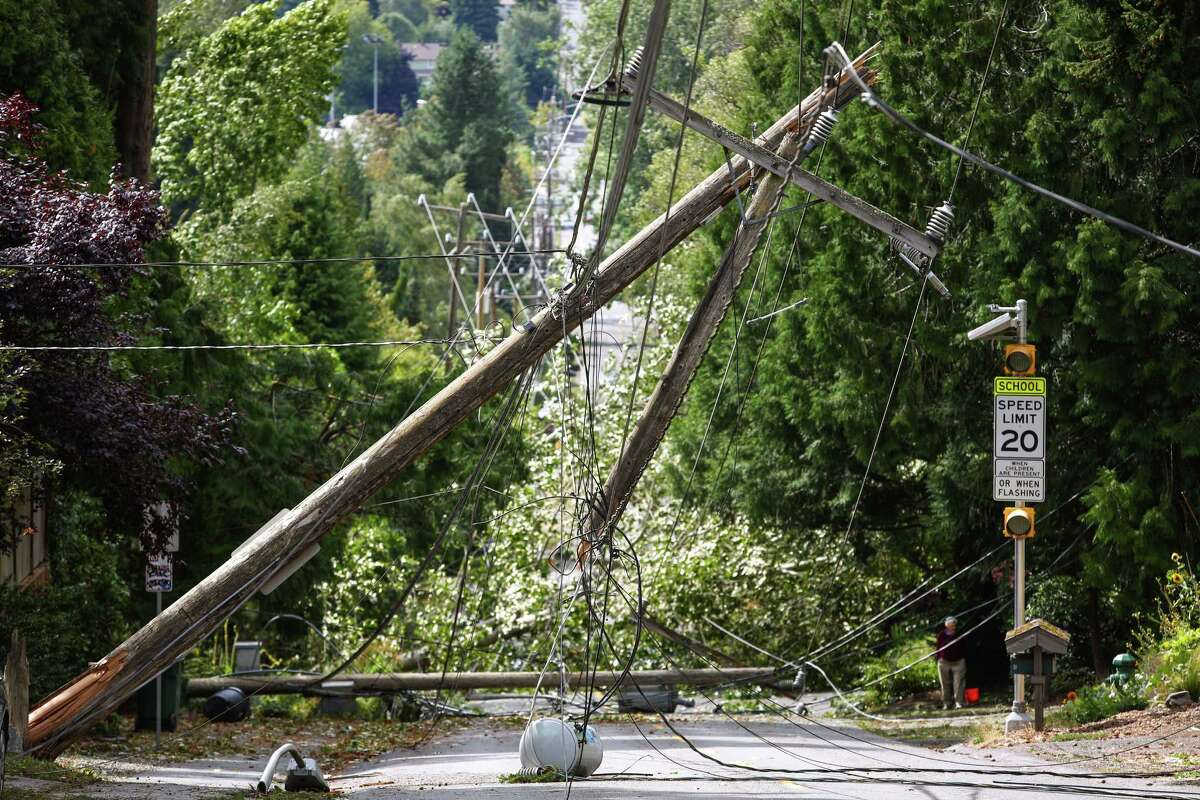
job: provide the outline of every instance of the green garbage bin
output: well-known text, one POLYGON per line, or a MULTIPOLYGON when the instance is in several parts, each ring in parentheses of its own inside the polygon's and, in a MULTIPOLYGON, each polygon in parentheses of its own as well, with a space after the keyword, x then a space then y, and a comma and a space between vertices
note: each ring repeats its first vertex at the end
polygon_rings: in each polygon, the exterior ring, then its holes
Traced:
MULTIPOLYGON (((162 674, 162 730, 174 732, 177 728, 178 716, 186 680, 182 675, 182 663, 177 662, 166 669, 162 674)), ((139 689, 137 696, 136 730, 155 730, 156 693, 156 682, 152 680, 139 689)))

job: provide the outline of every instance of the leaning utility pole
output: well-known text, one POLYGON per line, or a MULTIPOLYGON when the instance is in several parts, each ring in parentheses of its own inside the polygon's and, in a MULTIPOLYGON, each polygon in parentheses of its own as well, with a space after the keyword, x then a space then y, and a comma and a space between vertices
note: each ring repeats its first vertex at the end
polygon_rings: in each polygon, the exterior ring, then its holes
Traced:
MULTIPOLYGON (((783 178, 767 173, 760 182, 730 245, 674 350, 666 370, 646 404, 604 487, 604 492, 589 521, 589 536, 581 543, 580 550, 584 553, 617 522, 637 484, 657 449, 681 403, 701 362, 735 295, 765 226, 787 187, 783 178)), ((788 132, 779 150, 779 157, 791 161, 799 151, 799 134, 788 132)))
MULTIPOLYGON (((658 217, 606 259, 592 275, 588 291, 563 290, 556 300, 493 349, 290 511, 278 515, 245 543, 238 553, 88 670, 45 699, 31 712, 28 747, 44 757, 61 753, 73 738, 117 707, 126 698, 202 640, 268 582, 288 574, 313 553, 320 539, 394 478, 519 375, 534 365, 564 337, 614 298, 658 259, 721 210, 750 181, 751 171, 746 159, 740 158, 720 168, 685 195, 669 214, 658 217)), ((800 108, 790 109, 754 144, 774 149, 800 120, 843 95, 858 94, 848 75, 840 73, 835 87, 811 94, 800 108)), ((864 80, 874 80, 861 55, 853 67, 864 80)))
MULTIPOLYGON (((665 372, 658 382, 610 473, 603 492, 589 520, 588 536, 579 547, 582 556, 618 521, 638 481, 655 453, 739 287, 746 268, 758 244, 765 224, 776 209, 800 161, 826 140, 836 123, 836 113, 855 96, 849 93, 834 98, 829 109, 815 109, 799 125, 800 130, 786 134, 781 147, 770 157, 786 167, 773 171, 762 168, 757 189, 739 224, 733 239, 675 349, 665 372)), ((637 91, 639 79, 636 64, 622 76, 621 87, 630 91, 637 91)), ((652 90, 648 93, 652 108, 676 110, 670 100, 652 90)), ((695 127, 695 114, 679 106, 674 118, 684 126, 695 127)), ((708 122, 706 133, 720 127, 708 122)))
MULTIPOLYGON (((448 306, 448 329, 447 340, 453 340, 457 332, 456 310, 456 293, 461 294, 461 290, 458 286, 456 276, 457 268, 456 264, 450 264, 450 276, 448 306)), ((457 255, 462 253, 462 244, 464 237, 464 229, 466 206, 465 201, 459 204, 453 253, 457 255)), ((452 359, 451 353, 447 351, 447 360, 452 359)))

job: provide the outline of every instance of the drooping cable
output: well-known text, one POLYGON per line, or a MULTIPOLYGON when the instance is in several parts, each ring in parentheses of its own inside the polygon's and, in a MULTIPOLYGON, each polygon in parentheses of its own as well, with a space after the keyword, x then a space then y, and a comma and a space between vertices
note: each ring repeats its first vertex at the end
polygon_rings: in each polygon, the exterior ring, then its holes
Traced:
POLYGON ((603 259, 604 250, 611 232, 632 166, 634 153, 639 140, 648 106, 649 93, 655 74, 669 15, 670 0, 654 0, 646 27, 643 44, 627 68, 635 70, 637 81, 633 88, 627 112, 625 129, 615 167, 607 173, 606 201, 602 210, 592 254, 583 270, 576 278, 575 293, 582 292, 603 259))
MULTIPOLYGON (((860 88, 868 105, 879 109, 895 122, 909 129, 921 137, 1000 177, 1034 193, 1052 200, 1068 208, 1098 219, 1112 226, 1200 260, 1200 250, 1173 240, 1133 223, 1043 187, 990 162, 971 152, 947 142, 926 130, 892 107, 854 73, 850 76, 860 88)), ((835 42, 830 46, 843 62, 849 64, 849 58, 840 44, 835 42)))
MULTIPOLYGON (((962 145, 964 149, 968 147, 984 94, 993 60, 997 47, 1004 20, 1008 11, 1009 0, 1004 1, 996 25, 992 43, 982 76, 972 112, 962 145)), ((959 156, 952 182, 947 199, 947 203, 952 202, 955 191, 958 184, 963 165, 963 157, 959 156)))
POLYGON ((866 464, 844 535, 849 538, 854 524, 861 500, 887 419, 891 404, 895 395, 919 314, 929 282, 929 273, 925 273, 910 323, 895 370, 893 379, 866 464))
MULTIPOLYGON (((418 260, 428 260, 477 258, 478 254, 448 254, 443 253, 388 256, 375 255, 241 260, 218 261, 202 260, 151 261, 143 262, 96 262, 74 263, 36 262, 16 262, 0 263, 0 268, 8 269, 27 268, 88 269, 119 268, 163 268, 170 267, 193 268, 244 268, 279 265, 298 265, 377 262, 391 263, 418 260)), ((566 253, 565 249, 542 249, 529 252, 535 255, 549 255, 566 253)), ((495 256, 482 254, 490 258, 495 256)))

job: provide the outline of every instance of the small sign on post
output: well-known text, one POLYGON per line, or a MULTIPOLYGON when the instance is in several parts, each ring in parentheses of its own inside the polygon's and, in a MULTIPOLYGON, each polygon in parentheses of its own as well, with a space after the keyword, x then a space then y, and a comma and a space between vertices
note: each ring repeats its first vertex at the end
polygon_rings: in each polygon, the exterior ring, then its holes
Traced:
POLYGON ((147 562, 145 570, 145 588, 146 592, 161 593, 173 591, 173 556, 169 553, 147 554, 147 562))
POLYGON ((1045 498, 1045 438, 1047 410, 1045 377, 996 377, 994 385, 994 444, 993 499, 999 501, 1043 502, 1045 498))

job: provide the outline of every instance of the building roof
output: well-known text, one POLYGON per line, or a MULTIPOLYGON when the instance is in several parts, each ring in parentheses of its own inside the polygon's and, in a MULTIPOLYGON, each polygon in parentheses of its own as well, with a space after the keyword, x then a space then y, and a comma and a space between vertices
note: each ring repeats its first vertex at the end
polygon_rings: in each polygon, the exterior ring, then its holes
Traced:
POLYGON ((415 60, 436 60, 442 48, 442 44, 432 43, 419 43, 401 43, 400 46, 404 52, 408 54, 415 60))

